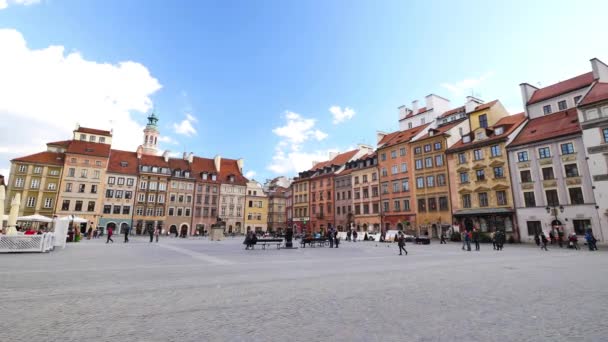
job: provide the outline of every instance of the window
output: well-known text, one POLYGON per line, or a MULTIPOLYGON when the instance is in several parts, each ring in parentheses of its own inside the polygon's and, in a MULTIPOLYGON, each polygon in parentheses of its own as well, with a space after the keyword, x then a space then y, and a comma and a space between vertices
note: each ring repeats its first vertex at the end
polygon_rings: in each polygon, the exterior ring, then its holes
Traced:
POLYGON ((69 209, 70 204, 70 200, 63 200, 62 206, 62 210, 64 211, 68 211, 69 209))
POLYGON ((44 207, 45 208, 52 208, 53 204, 53 199, 51 198, 45 198, 44 207))
POLYGON ((402 182, 402 191, 404 192, 409 191, 409 180, 407 179, 403 179, 402 182))
POLYGON ((35 166, 33 170, 33 173, 37 174, 41 174, 42 172, 42 167, 38 166, 35 166))
POLYGON ((525 183, 532 182, 532 179, 530 170, 522 170, 524 171, 520 171, 520 178, 522 183, 525 183))
POLYGON ((555 178, 554 175, 553 168, 551 167, 544 167, 546 168, 542 168, 543 179, 546 180, 552 180, 555 178))
MULTIPOLYGON (((17 188, 23 187, 24 183, 24 179, 22 178, 16 178, 15 183, 15 187, 19 187, 17 188)), ((71 185, 70 183, 67 184, 71 185)))
POLYGON ((391 158, 394 159, 397 157, 397 152, 396 150, 392 150, 391 153, 391 158))
POLYGON ((127 178, 127 186, 133 186, 134 184, 134 180, 133 178, 129 178, 128 180, 127 178))
POLYGON ((460 175, 460 182, 463 183, 468 183, 469 181, 468 173, 466 172, 461 172, 460 175))
POLYGON ((558 206, 559 204, 559 200, 557 190, 553 189, 551 190, 547 190, 545 191, 547 203, 548 206, 558 206))
POLYGON ((431 150, 431 144, 427 144, 425 145, 424 146, 424 151, 426 152, 430 152, 431 150))
POLYGON ((462 196, 462 200, 463 208, 471 208, 471 195, 469 194, 465 194, 463 195, 462 196))
POLYGON ((27 165, 19 165, 18 171, 21 173, 25 173, 27 170, 27 165))
POLYGON ((36 198, 32 196, 33 197, 28 197, 26 202, 26 206, 29 207, 34 207, 36 202, 36 198))
POLYGON ((551 114, 552 112, 552 110, 551 105, 546 105, 544 106, 543 107, 543 112, 546 116, 546 114, 551 114))
POLYGON ((416 161, 415 159, 415 169, 418 170, 422 169, 423 167, 423 163, 421 159, 417 159, 416 161))
MULTIPOLYGON (((378 197, 379 195, 379 190, 377 186, 373 186, 375 187, 372 187, 372 197, 378 197)), ((342 198, 345 199, 344 196, 344 192, 342 198)))
POLYGON ((395 193, 399 192, 400 186, 399 187, 399 182, 397 181, 392 183, 392 192, 395 193))
POLYGON ((602 132, 604 143, 608 143, 608 128, 604 128, 603 127, 602 132))
POLYGON ((576 188, 570 188, 568 189, 570 197, 571 204, 584 204, 584 200, 582 190, 582 189, 578 187, 576 188))
POLYGON ((479 160, 483 159, 483 151, 481 149, 477 149, 475 150, 474 151, 474 160, 479 160))
POLYGON ((153 216, 154 212, 154 208, 153 207, 149 207, 147 208, 146 209, 146 216, 153 216))
POLYGON ((542 226, 540 221, 527 221, 527 226, 528 234, 529 236, 533 236, 540 233, 542 229, 542 226))
POLYGON ((83 201, 76 201, 75 204, 75 209, 73 210, 78 211, 82 211, 83 201))
POLYGON ((386 161, 386 153, 382 153, 381 155, 381 159, 382 161, 386 161))
POLYGON ((168 210, 168 215, 170 216, 174 216, 175 210, 173 207, 169 207, 168 210))
POLYGON ((577 164, 567 164, 565 165, 564 165, 566 177, 578 177, 579 175, 578 171, 577 164))
POLYGON ((426 200, 424 199, 418 199, 418 212, 426 212, 426 200))
POLYGON ((91 193, 97 193, 97 185, 91 185, 91 193))
POLYGON ((485 171, 482 169, 478 169, 480 170, 476 170, 476 175, 477 181, 484 181, 485 179, 485 171))
POLYGON ((158 184, 158 190, 161 191, 166 191, 167 187, 167 183, 162 182, 158 184))
POLYGON ((87 206, 87 210, 88 212, 92 212, 95 211, 95 202, 93 201, 89 201, 87 206))
POLYGON ((106 214, 110 214, 111 212, 111 207, 113 206, 109 205, 104 205, 103 208, 103 213, 106 214))
POLYGON ((98 170, 94 170, 93 173, 94 171, 93 175, 93 179, 99 179, 100 177, 100 171, 98 170))
POLYGON ((71 177, 75 177, 75 168, 69 168, 68 171, 68 176, 71 177))
POLYGON ((111 213, 115 214, 119 214, 121 213, 121 209, 122 207, 118 205, 115 205, 113 208, 113 212, 111 213))
POLYGON ((31 180, 31 188, 35 189, 39 188, 40 184, 40 179, 35 178, 31 180))
POLYGON ((492 146, 491 147, 491 157, 494 157, 501 156, 501 149, 499 145, 494 145, 492 146))
POLYGON ((384 166, 381 170, 381 175, 384 177, 388 176, 387 170, 384 166))
POLYGON ((401 208, 400 207, 400 200, 395 200, 394 203, 394 210, 395 212, 399 212, 401 208))
POLYGON ((426 179, 427 183, 427 187, 434 187, 434 176, 427 176, 426 179))
POLYGON ((406 163, 402 163, 401 166, 401 170, 402 174, 403 172, 407 172, 407 165, 406 163))
POLYGON ((434 145, 434 150, 441 150, 442 146, 442 143, 440 142, 435 142, 434 145))
POLYGON ((439 200, 439 210, 442 211, 447 211, 448 209, 448 201, 447 197, 439 197, 438 202, 439 200))
POLYGON ((459 152, 458 157, 459 164, 462 164, 467 162, 466 158, 466 154, 464 153, 460 153, 459 152))
POLYGON ((149 190, 154 190, 154 192, 157 188, 157 184, 159 183, 155 182, 149 182, 148 186, 149 190))
POLYGON ((160 203, 164 203, 165 201, 164 196, 166 195, 162 194, 158 194, 157 198, 157 202, 160 203))
POLYGON ((408 125, 408 129, 411 129, 413 125, 412 122, 409 122, 408 125))
POLYGON ((138 196, 138 202, 145 202, 145 194, 143 193, 139 193, 138 196))
POLYGON ((144 211, 143 207, 137 207, 136 210, 136 215, 138 215, 142 216, 144 212, 144 211))
POLYGON ((406 151, 405 147, 401 147, 403 148, 400 148, 400 156, 404 156, 406 155, 406 151))
POLYGON ((437 211, 437 207, 436 200, 435 198, 429 198, 428 201, 428 210, 431 211, 437 211))
POLYGON ((488 126, 487 114, 484 114, 479 116, 479 126, 482 128, 487 128, 488 126))
POLYGON ((416 147, 414 150, 414 154, 421 154, 421 147, 416 147))
POLYGON ((440 174, 436 176, 437 186, 445 186, 446 184, 446 179, 444 174, 440 174))
POLYGON ((578 104, 578 103, 582 96, 580 95, 576 96, 574 98, 574 103, 575 105, 578 104))
POLYGON ((362 177, 362 181, 363 183, 367 183, 368 182, 368 178, 367 175, 363 175, 362 177))
POLYGON ((558 102, 558 110, 564 110, 568 107, 567 106, 566 100, 563 100, 558 102))
POLYGON ((175 215, 179 216, 183 216, 183 208, 177 208, 177 214, 175 215))
POLYGON ((49 175, 54 176, 58 176, 59 174, 59 170, 49 170, 48 173, 49 175))
POLYGON ((391 174, 393 175, 398 173, 398 167, 397 165, 393 165, 391 168, 391 174))
POLYGON ((188 218, 191 214, 191 209, 189 208, 185 208, 185 216, 188 216, 188 218))
POLYGON ((122 209, 122 214, 125 215, 129 215, 130 213, 130 206, 123 206, 122 209))
POLYGON ((493 168, 494 174, 494 178, 504 178, 504 172, 503 167, 495 167, 493 168))
POLYGON ((85 141, 86 141, 86 135, 84 134, 80 134, 80 140, 85 141))
POLYGON ((72 192, 72 183, 66 183, 66 186, 65 191, 68 192, 72 192))
POLYGON ((113 185, 115 184, 115 177, 108 177, 108 184, 113 185))
POLYGON ((488 205, 488 198, 487 193, 483 192, 478 194, 479 204, 480 207, 487 207, 488 205))
POLYGON ((432 168, 433 166, 433 159, 432 157, 429 157, 425 158, 425 167, 428 168, 432 168))
POLYGON ((115 198, 122 198, 123 196, 123 191, 121 190, 116 190, 115 194, 115 198))
POLYGON ((140 180, 140 188, 141 190, 145 190, 147 186, 147 182, 142 180, 141 182, 140 180))
MULTIPOLYGON (((406 199, 406 200, 403 201, 403 211, 408 211, 412 210, 410 208, 410 201, 406 199)), ((378 212, 373 212, 376 213, 378 212)))
POLYGON ((542 159, 550 158, 551 156, 550 150, 549 147, 541 147, 543 148, 539 148, 539 158, 542 159))
POLYGON ((499 205, 507 205, 508 201, 507 200, 507 196, 506 191, 496 191, 497 203, 499 205))
POLYGON ((378 179, 377 174, 375 171, 373 174, 372 172, 372 181, 376 181, 378 179))
POLYGON ((534 207, 536 206, 534 192, 524 192, 524 197, 525 207, 534 207))
POLYGON ((443 166, 443 155, 436 155, 435 158, 435 165, 438 166, 443 166))
POLYGON ((86 188, 85 184, 79 184, 79 188, 78 192, 80 193, 84 193, 85 191, 85 186, 86 188))
POLYGON ((416 181, 416 185, 418 189, 424 188, 424 177, 417 177, 416 181))
POLYGON ((522 151, 517 153, 518 158, 518 162, 522 162, 529 161, 528 154, 528 152, 526 151, 522 151))
MULTIPOLYGON (((101 167, 102 166, 102 162, 100 161, 96 161, 95 164, 97 167, 101 167)), ((125 162, 121 162, 121 166, 123 166, 123 163, 125 162)), ((126 166, 125 164, 124 166, 126 166)))
POLYGON ((573 154, 574 152, 573 143, 566 143, 560 145, 562 155, 573 154))
POLYGON ((86 169, 81 169, 81 176, 79 177, 83 178, 87 178, 88 170, 86 169))
POLYGON ((584 235, 588 229, 592 228, 591 227, 591 221, 589 220, 573 220, 573 224, 575 233, 578 235, 584 235))

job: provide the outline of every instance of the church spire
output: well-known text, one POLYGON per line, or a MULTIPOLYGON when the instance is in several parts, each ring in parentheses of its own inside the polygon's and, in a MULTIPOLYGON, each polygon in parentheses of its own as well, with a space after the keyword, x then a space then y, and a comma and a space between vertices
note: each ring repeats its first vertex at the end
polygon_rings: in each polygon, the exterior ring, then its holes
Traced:
POLYGON ((157 155, 157 144, 158 138, 160 134, 157 123, 159 119, 156 115, 154 108, 150 114, 147 118, 148 122, 143 132, 144 134, 143 153, 149 155, 157 155))

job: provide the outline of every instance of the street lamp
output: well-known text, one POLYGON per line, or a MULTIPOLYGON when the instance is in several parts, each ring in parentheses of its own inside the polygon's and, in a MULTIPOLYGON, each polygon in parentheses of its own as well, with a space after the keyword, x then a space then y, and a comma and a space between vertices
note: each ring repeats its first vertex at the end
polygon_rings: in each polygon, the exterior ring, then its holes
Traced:
POLYGON ((550 214, 552 210, 554 215, 555 221, 556 222, 558 221, 558 217, 557 210, 558 208, 561 214, 562 213, 564 212, 564 207, 561 205, 555 205, 551 206, 548 206, 545 208, 548 214, 550 214))

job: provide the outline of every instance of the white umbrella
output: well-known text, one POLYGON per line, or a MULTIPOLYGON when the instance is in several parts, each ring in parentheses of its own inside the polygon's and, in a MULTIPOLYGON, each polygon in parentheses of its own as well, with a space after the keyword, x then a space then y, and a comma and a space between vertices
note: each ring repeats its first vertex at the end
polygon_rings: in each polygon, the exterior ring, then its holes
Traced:
POLYGON ((8 228, 6 234, 9 235, 14 235, 17 233, 15 228, 19 209, 21 197, 20 193, 17 193, 11 203, 11 207, 8 220, 8 228))
POLYGON ((61 220, 71 221, 75 223, 81 223, 88 222, 88 220, 77 216, 67 215, 69 216, 62 217, 58 219, 61 220))
POLYGON ((34 215, 33 215, 17 217, 17 221, 40 222, 43 222, 48 223, 52 222, 52 219, 42 215, 36 214, 34 215))

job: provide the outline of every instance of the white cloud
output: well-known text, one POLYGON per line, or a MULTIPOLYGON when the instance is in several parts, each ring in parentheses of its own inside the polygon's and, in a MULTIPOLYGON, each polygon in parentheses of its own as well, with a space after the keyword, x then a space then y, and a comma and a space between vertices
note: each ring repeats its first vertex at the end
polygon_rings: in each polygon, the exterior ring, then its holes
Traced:
POLYGON ((179 143, 178 141, 173 138, 169 136, 160 136, 158 139, 158 141, 164 143, 174 145, 178 145, 179 143))
POLYGON ((455 83, 449 83, 445 82, 440 85, 448 90, 455 96, 461 96, 465 94, 475 90, 475 87, 477 87, 483 82, 494 75, 494 72, 488 72, 477 78, 465 79, 455 83))
POLYGON ((257 173, 255 171, 251 170, 245 173, 245 177, 251 180, 252 179, 254 178, 257 173))
POLYGON ((293 112, 287 111, 284 118, 287 120, 286 125, 273 129, 273 133, 282 138, 275 147, 275 153, 270 164, 267 169, 277 174, 285 175, 289 173, 294 173, 312 168, 312 161, 327 160, 329 151, 319 151, 309 152, 303 151, 303 144, 308 141, 321 141, 327 138, 328 134, 314 127, 316 123, 315 119, 305 118, 298 114, 293 112))
POLYGON ((102 129, 113 129, 113 148, 133 150, 141 143, 141 133, 143 126, 136 121, 132 114, 143 116, 152 106, 151 95, 161 88, 160 83, 152 76, 144 65, 130 61, 125 61, 114 64, 97 62, 85 59, 79 52, 66 53, 64 46, 51 46, 40 49, 30 49, 21 33, 12 29, 0 29, 0 45, 2 49, 0 56, 0 109, 0 145, 6 149, 0 150, 0 167, 5 167, 12 158, 44 150, 46 142, 70 139, 76 124, 102 129))
POLYGON ((197 132, 192 123, 196 123, 198 121, 195 117, 190 114, 186 114, 186 119, 183 120, 179 123, 174 123, 173 126, 175 133, 183 135, 188 136, 196 135, 197 132))
POLYGON ((343 109, 339 106, 333 106, 329 108, 329 110, 333 117, 333 122, 334 124, 338 124, 347 120, 349 120, 355 115, 355 111, 352 108, 346 107, 343 109))
POLYGON ((42 2, 39 0, 0 0, 0 10, 5 9, 10 5, 24 5, 26 6, 36 4, 42 2))

